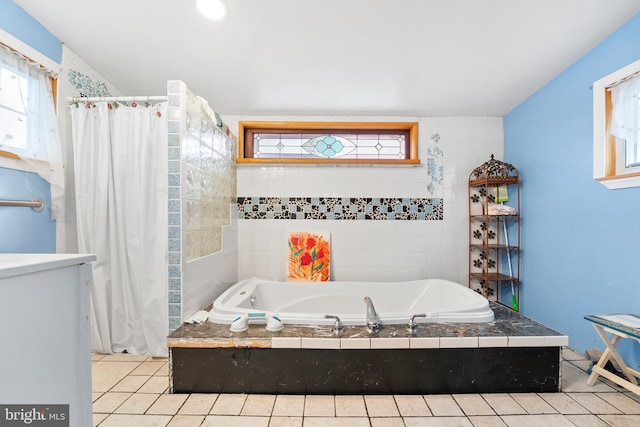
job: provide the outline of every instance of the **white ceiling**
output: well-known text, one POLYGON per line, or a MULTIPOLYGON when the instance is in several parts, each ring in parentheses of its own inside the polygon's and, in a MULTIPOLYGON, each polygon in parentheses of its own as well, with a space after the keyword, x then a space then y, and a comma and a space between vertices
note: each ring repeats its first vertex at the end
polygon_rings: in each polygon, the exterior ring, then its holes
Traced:
POLYGON ((503 116, 640 11, 640 0, 225 0, 230 14, 223 22, 210 21, 198 14, 194 0, 118 0, 98 1, 76 0, 13 0, 126 95, 160 95, 166 92, 166 80, 182 79, 194 93, 207 99, 212 107, 221 114, 264 115, 289 114, 370 115, 478 115, 503 116))

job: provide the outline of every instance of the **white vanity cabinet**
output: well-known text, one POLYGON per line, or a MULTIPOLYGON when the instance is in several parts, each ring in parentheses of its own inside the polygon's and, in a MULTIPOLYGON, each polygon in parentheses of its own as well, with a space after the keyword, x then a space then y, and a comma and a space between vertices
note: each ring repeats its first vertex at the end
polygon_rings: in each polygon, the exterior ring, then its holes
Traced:
MULTIPOLYGON (((60 254, 0 254, 0 405, 22 405, 27 410, 30 406, 55 405, 69 405, 69 426, 92 426, 90 323, 89 295, 92 273, 90 262, 96 259, 94 255, 60 254)), ((0 413, 0 424, 4 421, 0 413)))

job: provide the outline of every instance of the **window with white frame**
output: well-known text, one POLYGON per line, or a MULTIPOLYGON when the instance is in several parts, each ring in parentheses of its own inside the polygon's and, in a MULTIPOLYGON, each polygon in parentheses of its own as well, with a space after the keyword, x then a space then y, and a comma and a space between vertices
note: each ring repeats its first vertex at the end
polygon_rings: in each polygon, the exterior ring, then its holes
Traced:
POLYGON ((608 188, 615 189, 634 187, 640 186, 640 61, 636 61, 600 79, 593 84, 593 124, 594 128, 593 177, 608 188))

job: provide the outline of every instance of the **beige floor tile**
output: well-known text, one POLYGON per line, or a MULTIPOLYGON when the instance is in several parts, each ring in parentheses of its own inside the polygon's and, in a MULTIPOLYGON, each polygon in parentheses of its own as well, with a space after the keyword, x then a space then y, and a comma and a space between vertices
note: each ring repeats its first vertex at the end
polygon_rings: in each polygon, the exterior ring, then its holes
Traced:
POLYGON ((109 392, 104 394, 93 403, 93 412, 98 413, 112 413, 124 402, 133 394, 129 393, 121 393, 109 392))
POLYGON ((596 381, 593 386, 587 385, 588 376, 584 371, 569 363, 562 363, 562 392, 604 392, 613 391, 612 387, 601 381, 596 381))
POLYGON ((169 381, 168 377, 158 376, 153 376, 149 378, 149 379, 137 392, 144 393, 165 393, 168 389, 169 385, 169 381))
POLYGON ((178 413, 188 415, 208 415, 210 412, 215 402, 218 397, 218 394, 191 394, 180 409, 178 413))
POLYGON ((140 415, 118 414, 111 414, 100 425, 100 427, 163 427, 167 426, 171 419, 171 416, 161 415, 140 415))
POLYGON ((245 402, 247 395, 245 394, 220 394, 214 404, 209 414, 216 415, 239 415, 245 402))
POLYGON ((640 415, 624 415, 601 415, 600 418, 611 426, 614 427, 636 427, 640 425, 640 415))
POLYGON ((138 393, 134 394, 128 399, 119 407, 114 411, 115 413, 130 414, 144 414, 158 398, 161 395, 157 394, 148 394, 138 393))
POLYGON ((540 414, 536 415, 510 415, 501 417, 504 422, 510 427, 572 427, 575 425, 561 414, 540 414))
POLYGON ((188 397, 188 394, 164 394, 159 396, 152 406, 147 410, 147 414, 168 415, 173 415, 177 414, 179 410, 184 403, 188 397))
POLYGON ((371 427, 404 427, 405 425, 401 417, 385 417, 381 418, 370 418, 371 427))
POLYGON ((369 419, 365 417, 338 417, 340 418, 332 417, 304 417, 303 427, 370 427, 369 419))
POLYGON ((518 415, 527 413, 509 394, 505 393, 489 393, 481 395, 485 400, 492 408, 498 415, 518 415))
POLYGON ((169 364, 166 362, 165 361, 155 373, 154 375, 159 376, 169 376, 169 364))
POLYGON ((269 421, 269 417, 242 416, 241 416, 208 415, 202 425, 202 427, 268 427, 269 421))
POLYGON ((92 392, 92 402, 94 402, 105 393, 100 393, 92 392))
POLYGON ((106 414, 94 413, 93 416, 93 425, 94 427, 99 425, 104 419, 110 415, 111 414, 106 414))
POLYGON ((142 362, 108 362, 103 359, 97 362, 92 365, 92 391, 97 392, 106 392, 119 382, 134 370, 142 362))
POLYGON ((400 415, 393 396, 391 395, 366 395, 364 397, 369 417, 399 417, 400 415))
POLYGON ((290 417, 272 416, 269 423, 269 427, 302 427, 303 423, 303 417, 290 417))
POLYGON ((532 393, 515 393, 509 395, 529 414, 533 415, 540 414, 553 414, 558 412, 543 399, 536 394, 532 393))
POLYGON ((395 395, 394 398, 399 411, 401 416, 406 417, 410 417, 419 416, 423 417, 432 415, 422 395, 395 395))
POLYGON ((255 394, 249 394, 241 411, 241 415, 267 416, 271 415, 275 400, 275 395, 255 394))
POLYGON ((566 363, 570 363, 579 369, 585 372, 585 376, 587 376, 586 372, 587 372, 590 367, 592 363, 591 361, 584 359, 586 360, 573 360, 566 363))
POLYGON ((472 423, 474 427, 506 427, 506 425, 499 416, 471 416, 467 419, 472 423))
POLYGON ((149 359, 149 355, 137 355, 125 353, 115 353, 113 354, 105 354, 102 360, 110 362, 131 362, 133 361, 142 362, 149 359))
POLYGON ((307 395, 305 399, 304 414, 305 417, 331 417, 335 416, 335 410, 334 395, 307 395))
POLYGON ((610 404, 618 409, 625 414, 640 414, 640 402, 624 394, 620 393, 597 393, 597 396, 601 398, 610 404))
POLYGON ((102 359, 106 356, 105 354, 97 353, 92 353, 91 356, 91 361, 94 362, 98 361, 102 359))
POLYGON ((131 392, 133 393, 139 390, 142 385, 152 377, 148 376, 137 376, 129 375, 122 379, 122 380, 112 387, 111 391, 120 392, 131 392))
POLYGON ((582 406, 587 409, 590 413, 597 414, 619 414, 622 412, 616 408, 599 397, 595 394, 591 393, 571 393, 570 396, 582 406))
POLYGON ((153 375, 161 369, 167 362, 157 361, 143 361, 130 375, 153 375))
POLYGON ((367 417, 367 412, 363 396, 357 395, 335 395, 335 408, 337 417, 356 416, 363 417, 361 416, 367 417))
POLYGON ((429 408, 434 416, 461 416, 465 415, 451 395, 425 395, 424 397, 426 401, 429 408))
POLYGON ((404 418, 405 426, 408 427, 473 427, 473 424, 465 417, 457 417, 410 417, 404 418))
POLYGON ((477 394, 457 394, 452 396, 456 401, 460 407, 467 416, 476 415, 495 415, 495 413, 489 404, 483 399, 481 395, 477 394))
POLYGON ((562 349, 562 358, 566 360, 586 360, 586 359, 583 355, 579 354, 573 350, 566 347, 562 349))
POLYGON ((638 402, 640 402, 640 395, 634 393, 626 390, 622 390, 622 394, 638 402))
POLYGON ((573 399, 568 394, 562 393, 542 393, 538 395, 556 409, 559 413, 564 414, 587 414, 590 412, 573 399))
POLYGON ((577 427, 609 427, 609 425, 596 416, 591 414, 587 415, 579 414, 570 414, 564 416, 570 421, 577 427))
POLYGON ((205 418, 205 415, 175 415, 171 420, 167 427, 200 427, 205 418))
POLYGON ((277 395, 272 414, 272 416, 280 416, 287 417, 291 416, 298 417, 302 417, 304 413, 305 399, 305 395, 277 395))

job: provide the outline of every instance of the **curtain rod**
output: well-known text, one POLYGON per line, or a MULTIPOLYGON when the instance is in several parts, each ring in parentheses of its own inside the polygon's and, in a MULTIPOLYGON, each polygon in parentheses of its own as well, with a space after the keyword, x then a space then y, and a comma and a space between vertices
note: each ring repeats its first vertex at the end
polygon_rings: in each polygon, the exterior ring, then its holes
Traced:
POLYGON ((126 96, 104 97, 72 97, 68 98, 69 102, 103 102, 101 101, 116 102, 118 101, 123 102, 134 102, 157 101, 165 101, 169 98, 165 95, 166 96, 126 96))
POLYGON ((611 89, 619 85, 620 84, 625 82, 633 78, 640 76, 640 71, 638 71, 622 78, 616 81, 611 84, 606 86, 606 89, 611 89))

